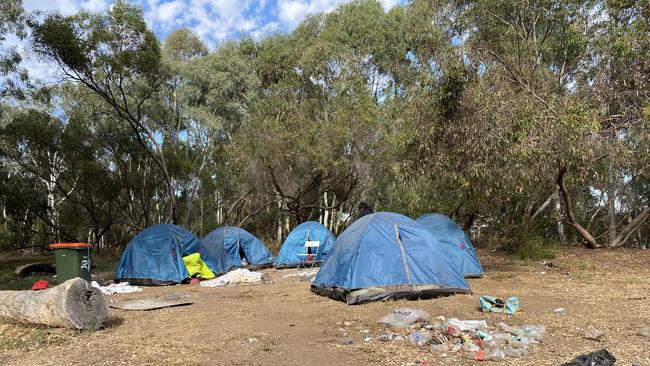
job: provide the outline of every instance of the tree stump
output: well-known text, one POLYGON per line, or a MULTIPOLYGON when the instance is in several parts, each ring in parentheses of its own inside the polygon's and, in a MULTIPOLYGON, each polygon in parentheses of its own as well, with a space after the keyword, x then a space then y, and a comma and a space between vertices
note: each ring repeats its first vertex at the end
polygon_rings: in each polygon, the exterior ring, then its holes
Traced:
POLYGON ((105 298, 99 289, 92 287, 90 283, 80 278, 75 278, 67 281, 62 284, 50 289, 39 291, 0 291, 0 319, 7 321, 48 325, 48 326, 96 330, 102 327, 108 316, 108 306, 105 298))

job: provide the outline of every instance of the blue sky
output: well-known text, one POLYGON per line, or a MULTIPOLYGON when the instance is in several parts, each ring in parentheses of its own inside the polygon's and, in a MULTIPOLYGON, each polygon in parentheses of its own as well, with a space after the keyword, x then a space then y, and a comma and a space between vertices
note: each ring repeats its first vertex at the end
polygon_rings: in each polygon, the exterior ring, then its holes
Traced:
MULTIPOLYGON (((258 39, 278 32, 283 33, 291 31, 309 14, 332 11, 337 6, 352 0, 128 0, 142 7, 145 18, 150 28, 154 30, 162 41, 172 30, 184 27, 190 28, 201 37, 212 50, 224 41, 238 38, 246 34, 258 39)), ((23 0, 23 5, 26 11, 54 11, 67 15, 74 14, 81 10, 96 12, 105 11, 114 0, 23 0)), ((27 43, 10 36, 5 43, 0 46, 0 51, 15 47, 24 55, 22 66, 29 70, 30 76, 48 82, 55 82, 59 79, 55 69, 47 66, 32 57, 27 43)), ((408 0, 379 0, 387 10, 408 0)))
MULTIPOLYGON (((130 2, 142 6, 148 24, 162 40, 171 30, 183 27, 192 28, 207 44, 213 47, 221 41, 236 38, 245 33, 257 38, 277 32, 286 32, 291 30, 309 14, 331 11, 338 5, 351 0, 145 0, 135 1, 130 2)), ((37 10, 58 11, 64 14, 72 14, 81 10, 104 11, 113 0, 24 0, 24 8, 29 11, 37 10)), ((400 0, 380 0, 386 10, 400 3, 400 0)))

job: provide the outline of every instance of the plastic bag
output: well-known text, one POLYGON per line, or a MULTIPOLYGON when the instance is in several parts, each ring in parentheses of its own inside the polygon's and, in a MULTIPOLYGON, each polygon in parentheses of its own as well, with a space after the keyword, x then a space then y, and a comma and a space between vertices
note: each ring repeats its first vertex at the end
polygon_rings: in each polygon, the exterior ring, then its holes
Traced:
POLYGON ((519 300, 517 296, 509 297, 505 299, 493 296, 481 296, 479 300, 481 307, 484 312, 499 312, 506 313, 512 315, 516 314, 516 312, 520 310, 519 300))
POLYGON ((378 321, 378 323, 387 325, 395 327, 399 327, 408 328, 412 324, 418 322, 426 322, 429 318, 429 314, 425 311, 417 309, 403 308, 394 310, 384 317, 378 321))
POLYGON ((601 349, 601 350, 581 355, 575 358, 571 361, 567 363, 560 365, 563 366, 612 366, 616 363, 616 358, 608 351, 605 349, 601 349))
POLYGON ((590 325, 586 328, 585 332, 585 336, 583 336, 587 339, 599 341, 603 338, 604 334, 604 333, 597 329, 592 325, 590 325))

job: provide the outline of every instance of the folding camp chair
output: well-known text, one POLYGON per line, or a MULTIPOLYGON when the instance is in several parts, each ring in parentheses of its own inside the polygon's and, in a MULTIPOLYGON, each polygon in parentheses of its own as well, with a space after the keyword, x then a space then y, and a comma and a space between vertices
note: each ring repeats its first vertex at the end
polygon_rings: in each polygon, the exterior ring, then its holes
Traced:
MULTIPOLYGON (((305 262, 305 266, 309 264, 309 258, 313 256, 313 261, 312 259, 311 264, 312 268, 314 266, 316 262, 316 258, 318 254, 320 246, 320 241, 313 241, 307 240, 305 243, 305 253, 303 254, 298 254, 299 257, 304 257, 305 259, 304 264, 305 262), (312 251, 310 254, 310 249, 312 249, 312 251)), ((303 262, 302 260, 301 263, 303 262)), ((300 267, 300 262, 299 265, 300 267)))

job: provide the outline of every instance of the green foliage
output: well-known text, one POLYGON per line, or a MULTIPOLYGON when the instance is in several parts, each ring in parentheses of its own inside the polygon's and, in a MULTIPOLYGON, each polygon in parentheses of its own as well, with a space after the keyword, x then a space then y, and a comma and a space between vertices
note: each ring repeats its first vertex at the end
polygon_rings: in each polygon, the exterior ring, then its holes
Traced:
POLYGON ((544 243, 540 242, 528 242, 517 248, 516 255, 518 259, 525 260, 530 260, 537 261, 547 259, 555 259, 555 252, 544 243))
MULTIPOLYGON (((143 19, 142 9, 119 0, 104 14, 47 15, 31 22, 34 49, 58 68, 70 82, 36 91, 25 105, 3 103, 0 143, 0 201, 3 211, 0 225, 7 248, 41 245, 60 237, 119 246, 144 227, 163 221, 176 221, 202 235, 223 224, 241 225, 278 245, 294 224, 309 219, 321 220, 340 233, 359 201, 369 201, 378 210, 392 210, 412 216, 434 211, 446 213, 472 233, 476 244, 487 244, 526 259, 551 258, 553 243, 581 240, 569 234, 556 180, 560 167, 568 170, 566 181, 577 219, 598 238, 619 232, 648 208, 650 139, 648 1, 464 1, 448 2, 415 0, 386 12, 377 0, 353 0, 329 12, 308 16, 294 31, 258 40, 247 38, 225 42, 212 51, 188 28, 171 32, 161 45, 143 19)), ((12 1, 0 22, 0 36, 21 31, 19 3, 12 1)), ((630 245, 639 245, 648 233, 647 219, 629 236, 630 245)))

